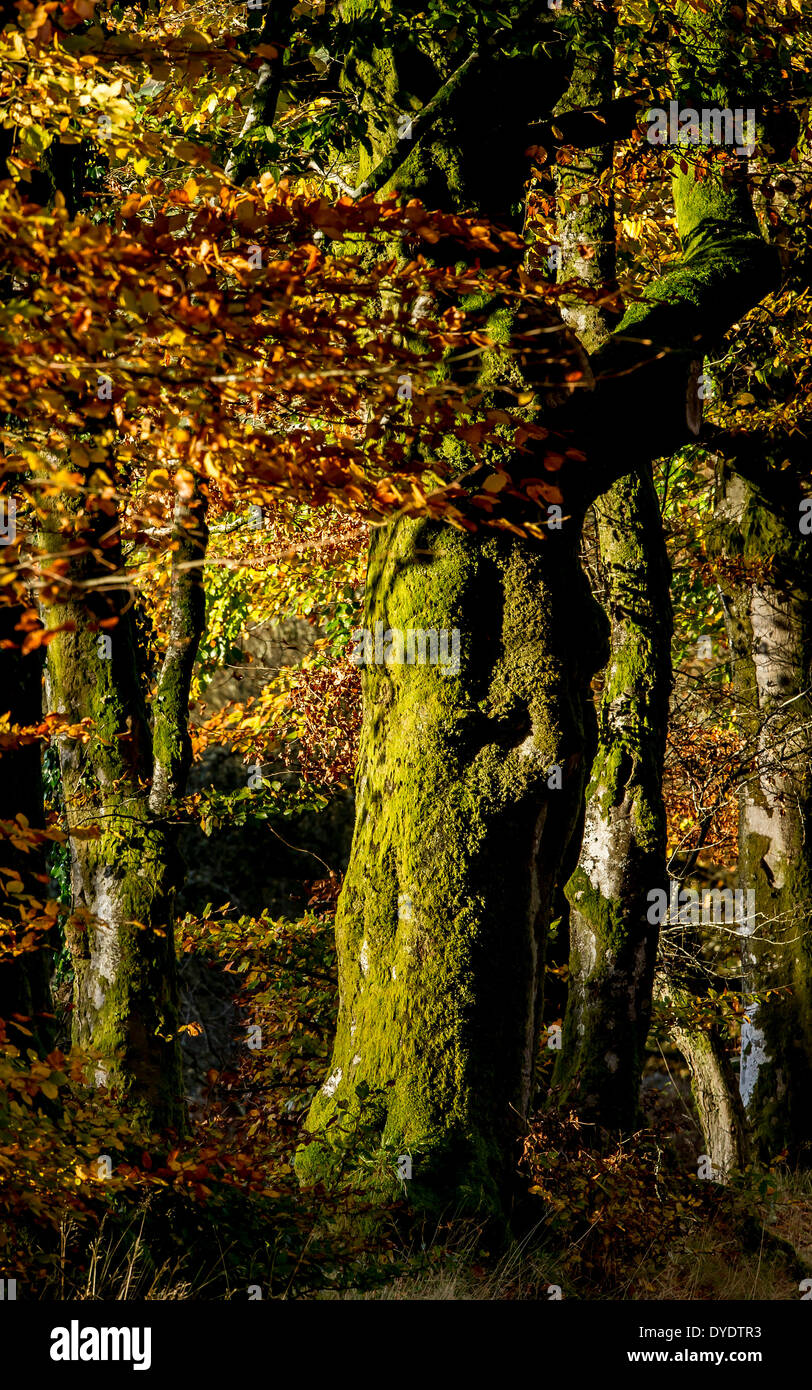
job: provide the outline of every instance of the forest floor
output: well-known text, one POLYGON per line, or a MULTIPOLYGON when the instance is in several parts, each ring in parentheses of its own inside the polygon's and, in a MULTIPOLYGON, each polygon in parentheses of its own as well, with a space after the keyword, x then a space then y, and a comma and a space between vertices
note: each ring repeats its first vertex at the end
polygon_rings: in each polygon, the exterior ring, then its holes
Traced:
POLYGON ((187 1079, 192 1119, 191 1134, 174 1142, 136 1143, 109 1098, 90 1100, 75 1089, 40 1166, 54 1177, 58 1144, 72 1125, 75 1144, 86 1156, 74 1189, 51 1190, 44 1210, 28 1209, 18 1255, 44 1297, 106 1298, 507 1299, 797 1299, 800 1281, 812 1272, 812 1179, 783 1173, 748 1172, 726 1187, 697 1177, 698 1127, 678 1058, 653 1053, 643 1091, 644 1119, 638 1135, 598 1154, 576 1124, 548 1111, 534 1119, 517 1172, 526 1194, 515 1214, 516 1235, 508 1241, 450 1212, 441 1220, 423 1224, 410 1213, 406 1183, 403 1201, 381 1209, 358 1205, 347 1183, 302 1193, 292 1167, 308 1103, 328 1060, 337 999, 331 912, 310 910, 297 920, 209 915, 186 919, 177 934, 185 992, 187 1079), (92 1161, 103 1150, 116 1156, 112 1179, 92 1182, 92 1161))

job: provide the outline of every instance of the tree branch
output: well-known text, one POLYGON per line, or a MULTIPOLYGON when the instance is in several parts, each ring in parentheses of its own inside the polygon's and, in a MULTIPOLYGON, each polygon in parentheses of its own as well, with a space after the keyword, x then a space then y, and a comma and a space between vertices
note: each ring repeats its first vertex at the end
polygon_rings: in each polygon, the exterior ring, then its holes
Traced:
POLYGON ((409 138, 400 138, 389 152, 371 171, 367 177, 353 193, 356 198, 379 192, 388 184, 409 156, 416 143, 436 122, 446 111, 477 63, 481 52, 475 47, 433 97, 411 118, 409 138))
POLYGON ((251 174, 254 158, 248 138, 252 129, 258 125, 269 127, 273 126, 280 94, 285 61, 285 54, 291 34, 295 0, 280 0, 280 3, 271 3, 257 38, 257 44, 273 43, 277 50, 276 56, 262 64, 247 115, 225 167, 226 177, 240 183, 251 174))

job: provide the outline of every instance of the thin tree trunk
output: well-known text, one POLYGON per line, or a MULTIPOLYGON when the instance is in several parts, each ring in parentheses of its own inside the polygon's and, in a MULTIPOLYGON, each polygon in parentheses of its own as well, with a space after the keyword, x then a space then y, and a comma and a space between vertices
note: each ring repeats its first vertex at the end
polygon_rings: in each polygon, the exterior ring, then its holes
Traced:
MULTIPOLYGON (((570 903, 570 975, 563 1038, 553 1078, 557 1102, 606 1129, 630 1128, 636 1119, 658 935, 647 914, 649 890, 665 882, 665 821, 661 790, 671 672, 670 571, 650 465, 642 463, 595 502, 599 557, 606 584, 611 622, 611 655, 598 717, 598 740, 587 796, 580 860, 565 890, 570 903)), ((608 343, 612 331, 606 305, 615 277, 615 211, 609 190, 614 148, 609 144, 580 152, 564 151, 557 169, 558 238, 563 246, 559 280, 575 280, 603 297, 564 305, 563 314, 590 353, 596 353, 608 343)), ((557 109, 562 113, 600 103, 612 95, 615 11, 599 6, 583 22, 569 90, 557 109)))
POLYGON ((154 815, 165 813, 175 799, 183 795, 192 759, 188 701, 195 660, 205 624, 205 593, 203 581, 203 566, 207 549, 206 502, 190 474, 178 479, 171 540, 172 566, 170 597, 170 625, 167 647, 152 707, 152 727, 153 767, 149 806, 154 815))
MULTIPOLYGON (((599 547, 607 583, 612 622, 612 655, 599 714, 600 741, 589 786, 581 860, 568 886, 571 944, 570 989, 561 1050, 554 1075, 561 1101, 606 1130, 629 1129, 636 1121, 659 930, 650 913, 650 891, 666 888, 666 834, 662 776, 671 683, 671 637, 670 570, 649 460, 658 451, 653 438, 648 457, 597 501, 599 547)), ((713 173, 699 182, 690 164, 674 181, 674 200, 684 252, 683 267, 649 288, 647 302, 633 305, 607 343, 605 321, 596 305, 582 305, 574 321, 609 373, 624 373, 635 350, 649 366, 620 378, 618 394, 637 414, 647 409, 641 396, 655 384, 646 375, 663 371, 670 376, 669 408, 683 411, 682 431, 698 429, 689 361, 691 334, 679 337, 688 281, 698 257, 713 246, 720 270, 732 245, 749 242, 755 262, 768 257, 768 247, 757 248, 758 226, 742 181, 729 186, 713 173), (678 361, 682 360, 684 387, 680 394, 678 361)), ((559 187, 566 204, 562 235, 575 275, 593 287, 612 283, 614 228, 610 206, 598 198, 584 208, 571 197, 578 178, 578 165, 559 173, 559 187), (573 247, 592 241, 595 256, 572 259, 573 247)), ((611 34, 613 17, 596 12, 584 33, 589 45, 584 59, 576 59, 572 88, 595 104, 610 93, 611 63, 600 64, 600 35, 611 34)), ((596 174, 609 172, 612 150, 594 151, 589 162, 596 174)), ((702 42, 710 29, 718 41, 717 14, 699 18, 702 42)), ((694 1081, 703 1096, 707 1088, 707 1065, 694 1081)), ((705 333, 721 332, 709 315, 702 326, 705 333)), ((695 1040, 689 1049, 698 1063, 704 1055, 695 1040)))
POLYGON ((560 1102, 608 1130, 627 1129, 635 1124, 650 1009, 659 927, 650 918, 650 890, 665 887, 666 836, 661 784, 671 680, 670 644, 672 627, 669 568, 657 498, 650 471, 641 467, 597 501, 601 558, 607 584, 612 625, 611 655, 598 717, 599 747, 592 766, 580 862, 566 889, 570 904, 570 988, 562 1044, 554 1076, 560 1102))
POLYGON ((715 1180, 723 1182, 746 1166, 750 1158, 750 1148, 745 1114, 736 1079, 723 1038, 715 1027, 703 1027, 690 1021, 693 999, 688 990, 662 975, 655 981, 655 995, 676 1015, 670 1027, 670 1036, 682 1054, 690 1070, 693 1096, 702 1130, 706 1154, 710 1162, 715 1180))
POLYGON ((264 141, 249 138, 260 128, 270 131, 274 125, 282 86, 286 49, 291 33, 295 0, 265 0, 266 6, 264 20, 256 10, 249 11, 249 29, 256 31, 257 43, 276 47, 276 54, 262 62, 247 115, 225 167, 226 176, 236 182, 243 183, 262 169, 264 141))

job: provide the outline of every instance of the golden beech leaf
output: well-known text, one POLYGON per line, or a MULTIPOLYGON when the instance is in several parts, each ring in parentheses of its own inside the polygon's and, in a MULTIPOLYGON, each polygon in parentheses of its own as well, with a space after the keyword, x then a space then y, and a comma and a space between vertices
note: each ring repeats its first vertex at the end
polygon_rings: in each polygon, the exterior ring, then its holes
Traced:
POLYGON ((47 644, 56 634, 47 632, 45 628, 43 627, 31 631, 25 636, 20 649, 23 655, 26 655, 42 646, 47 644))

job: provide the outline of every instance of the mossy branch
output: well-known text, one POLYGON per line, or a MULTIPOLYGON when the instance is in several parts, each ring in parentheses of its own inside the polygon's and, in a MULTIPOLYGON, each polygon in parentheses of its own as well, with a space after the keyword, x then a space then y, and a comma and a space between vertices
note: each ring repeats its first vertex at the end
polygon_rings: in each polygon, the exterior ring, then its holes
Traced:
POLYGON ((388 185, 410 154, 415 144, 426 132, 432 128, 458 95, 463 83, 473 70, 480 57, 479 48, 474 48, 433 97, 410 120, 410 137, 400 139, 353 192, 353 196, 358 198, 379 192, 388 185))
POLYGON ((591 460, 591 477, 583 481, 594 498, 641 461, 672 453, 697 431, 696 375, 703 356, 745 314, 776 287, 780 278, 779 254, 761 236, 741 169, 731 183, 717 171, 700 180, 695 163, 675 178, 675 206, 683 250, 683 262, 643 290, 639 300, 628 308, 608 343, 591 358, 596 387, 590 397, 588 418, 584 420, 583 401, 578 402, 577 423, 591 460), (607 456, 606 439, 617 428, 624 449, 607 456))
MULTIPOLYGON (((698 147, 679 148, 679 165, 673 181, 674 208, 683 252, 681 263, 647 287, 628 308, 609 341, 591 359, 596 388, 591 397, 586 445, 593 464, 592 497, 643 460, 671 453, 698 430, 700 412, 696 396, 698 361, 746 313, 777 285, 781 274, 778 252, 763 239, 750 198, 747 160, 709 161, 698 147), (605 441, 614 424, 623 435, 622 456, 607 459, 605 441)), ((701 11, 683 5, 685 22, 693 31, 696 52, 725 54, 733 43, 725 0, 701 11)), ((717 84, 705 92, 695 90, 696 74, 691 74, 690 100, 731 103, 717 84)), ((674 90, 685 97, 684 75, 675 69, 674 90)), ((706 72, 706 66, 697 59, 696 73, 706 72)))

